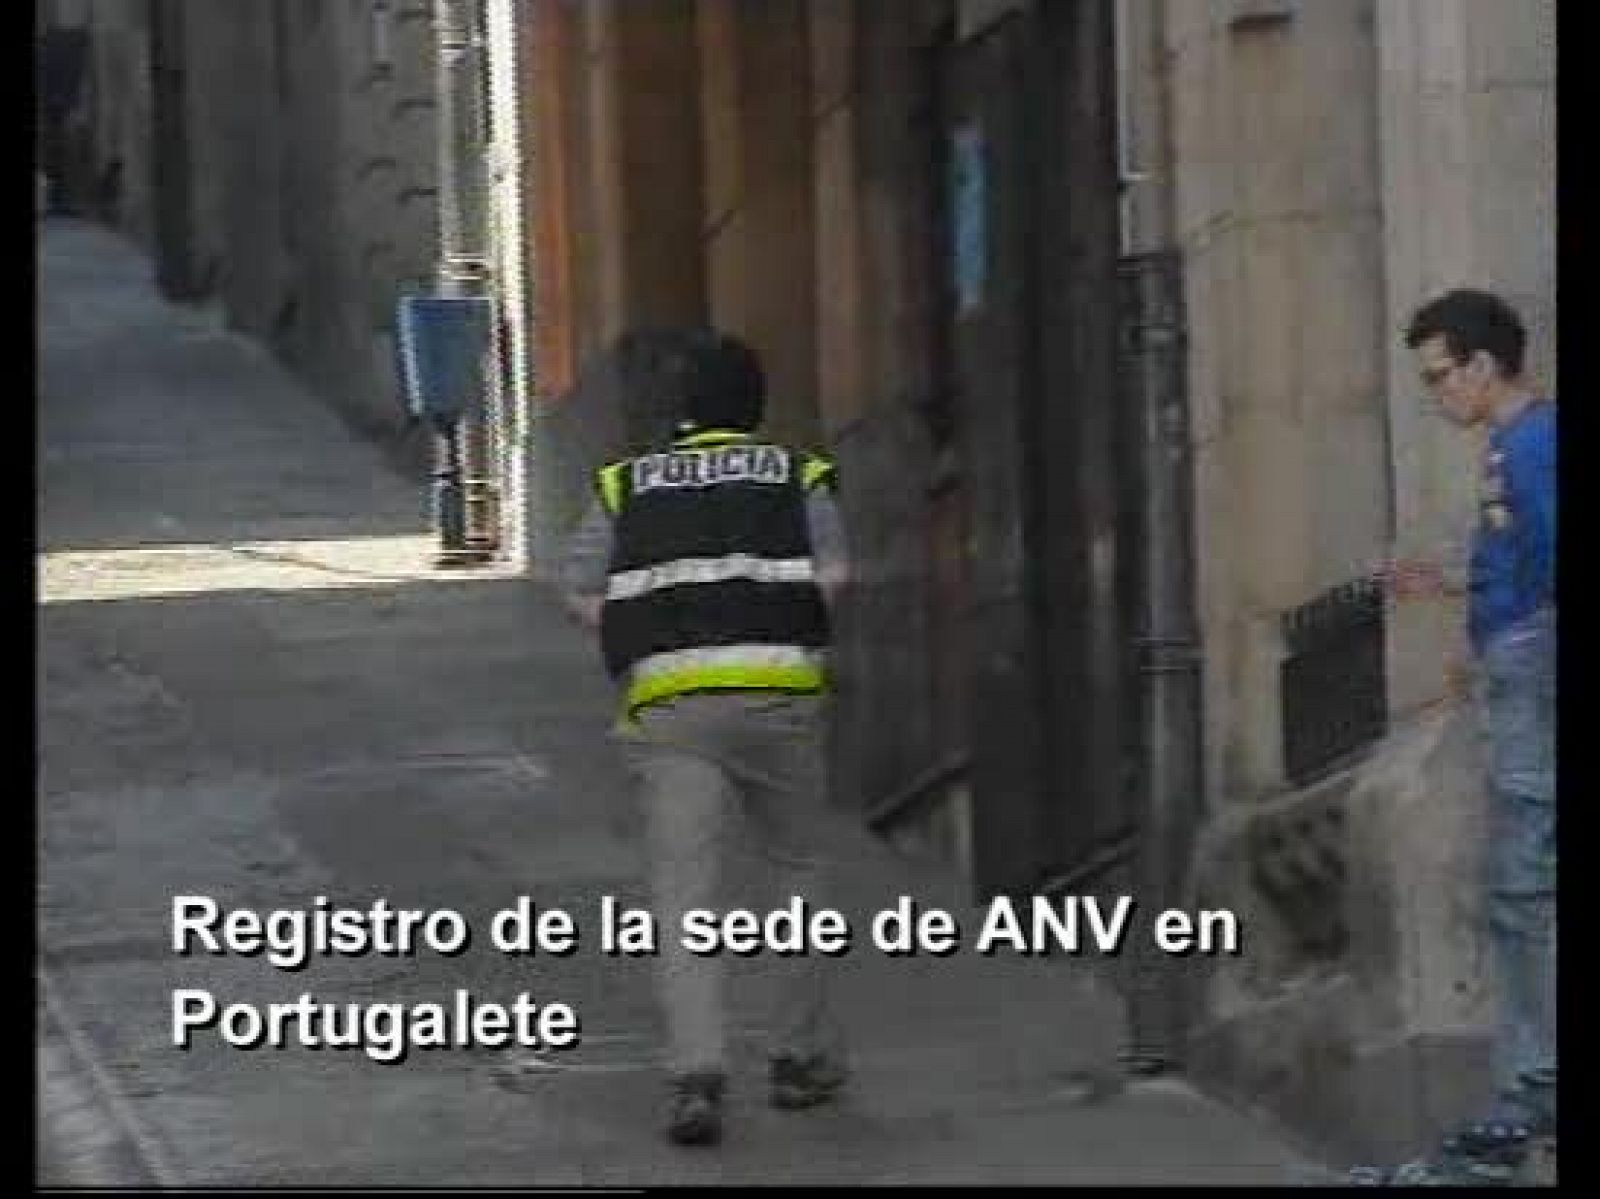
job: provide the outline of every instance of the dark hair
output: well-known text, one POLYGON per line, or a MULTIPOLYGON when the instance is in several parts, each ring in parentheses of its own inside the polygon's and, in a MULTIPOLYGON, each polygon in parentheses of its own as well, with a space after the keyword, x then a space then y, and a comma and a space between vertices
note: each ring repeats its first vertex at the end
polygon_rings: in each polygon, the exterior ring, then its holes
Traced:
POLYGON ((695 330, 696 362, 692 388, 684 400, 680 421, 700 429, 719 428, 752 431, 761 423, 765 408, 766 379, 755 352, 742 340, 718 330, 695 330))
POLYGON ((1522 372, 1526 342, 1525 328, 1517 313, 1499 296, 1480 290, 1456 289, 1434 298, 1415 312, 1405 334, 1405 345, 1413 349, 1436 336, 1443 336, 1448 353, 1457 361, 1463 361, 1481 349, 1497 362, 1503 377, 1515 377, 1522 372))
POLYGON ((621 388, 622 407, 631 442, 637 446, 656 444, 694 430, 722 428, 752 431, 760 424, 765 408, 765 377, 755 353, 741 340, 713 329, 701 327, 640 327, 621 334, 613 345, 611 354, 621 388))

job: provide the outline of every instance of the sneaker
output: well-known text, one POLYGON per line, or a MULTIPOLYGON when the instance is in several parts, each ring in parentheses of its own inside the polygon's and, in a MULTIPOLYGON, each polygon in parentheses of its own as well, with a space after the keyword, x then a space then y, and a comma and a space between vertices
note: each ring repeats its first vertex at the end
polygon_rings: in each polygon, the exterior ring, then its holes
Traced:
POLYGON ((1457 1187, 1510 1185, 1530 1151, 1532 1132, 1529 1126, 1516 1121, 1488 1120, 1467 1125, 1443 1140, 1435 1156, 1415 1160, 1393 1167, 1357 1167, 1347 1172, 1347 1185, 1370 1186, 1438 1186, 1457 1187))
POLYGON ((772 1105, 782 1109, 797 1110, 811 1107, 831 1100, 847 1080, 848 1072, 840 1061, 826 1054, 808 1056, 780 1055, 772 1058, 770 1073, 772 1105))
POLYGON ((720 1141, 722 1132, 722 1100, 725 1084, 725 1077, 718 1072, 703 1071, 674 1076, 670 1081, 671 1089, 667 1135, 672 1142, 682 1145, 711 1145, 720 1141))
POLYGON ((1511 1173, 1509 1168, 1477 1163, 1444 1155, 1436 1160, 1408 1163, 1396 1168, 1388 1178, 1386 1186, 1434 1186, 1449 1187, 1500 1186, 1509 1184, 1511 1173))
POLYGON ((1445 1156, 1432 1159, 1417 1159, 1394 1167, 1360 1166, 1351 1168, 1344 1177, 1345 1186, 1415 1186, 1460 1187, 1509 1185, 1513 1172, 1510 1168, 1475 1164, 1445 1156))
POLYGON ((1467 1125, 1445 1140, 1442 1147, 1443 1154, 1449 1159, 1471 1165, 1513 1168, 1521 1164, 1527 1154, 1534 1131, 1530 1125, 1521 1121, 1489 1120, 1467 1125))

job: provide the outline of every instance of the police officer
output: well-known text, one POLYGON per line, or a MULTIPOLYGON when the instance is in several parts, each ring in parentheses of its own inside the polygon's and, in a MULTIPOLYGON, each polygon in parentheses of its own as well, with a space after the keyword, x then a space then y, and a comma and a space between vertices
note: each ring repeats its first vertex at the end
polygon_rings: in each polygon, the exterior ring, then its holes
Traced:
MULTIPOLYGON (((715 909, 724 822, 737 815, 751 821, 770 872, 776 907, 796 895, 823 907, 828 880, 820 836, 826 796, 823 741, 829 614, 847 570, 830 460, 755 437, 766 402, 764 373, 749 346, 715 330, 688 329, 626 337, 613 349, 636 400, 656 404, 677 417, 665 445, 598 470, 594 498, 569 547, 562 583, 567 605, 584 624, 599 630, 605 667, 621 688, 622 712, 615 732, 636 775, 659 932, 657 982, 669 1036, 669 1139, 684 1145, 719 1141, 728 1065, 721 956, 689 954, 679 943, 682 913, 693 908, 715 909)), ((840 1036, 829 1011, 825 971, 831 959, 814 951, 771 961, 794 974, 778 981, 779 1006, 770 1051, 770 1101, 782 1108, 806 1107, 831 1098, 846 1077, 840 1036)))

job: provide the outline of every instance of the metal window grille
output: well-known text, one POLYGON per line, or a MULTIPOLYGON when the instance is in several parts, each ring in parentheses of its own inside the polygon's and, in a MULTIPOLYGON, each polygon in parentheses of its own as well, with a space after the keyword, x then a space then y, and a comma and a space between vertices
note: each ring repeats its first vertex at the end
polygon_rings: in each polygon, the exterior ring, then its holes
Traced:
POLYGON ((1382 737, 1387 729, 1384 604, 1380 588, 1369 580, 1357 580, 1336 587, 1282 616, 1282 632, 1287 653, 1280 672, 1285 772, 1293 786, 1303 786, 1337 769, 1359 751, 1382 737))

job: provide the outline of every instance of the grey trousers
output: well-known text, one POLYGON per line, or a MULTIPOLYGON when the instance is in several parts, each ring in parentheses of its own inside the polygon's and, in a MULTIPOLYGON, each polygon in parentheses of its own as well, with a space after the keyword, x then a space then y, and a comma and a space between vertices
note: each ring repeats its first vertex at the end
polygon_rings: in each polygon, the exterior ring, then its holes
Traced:
MULTIPOLYGON (((649 706, 615 732, 636 775, 654 911, 658 921, 657 988, 668 1031, 667 1067, 670 1072, 726 1071, 728 1059, 724 993, 724 956, 689 953, 680 942, 682 914, 693 908, 747 907, 760 914, 801 895, 813 909, 828 906, 832 873, 818 835, 826 800, 823 700, 820 696, 734 692, 693 694, 649 706), (762 861, 766 895, 730 904, 719 903, 724 849, 732 820, 743 818, 762 861)), ((842 1044, 829 1007, 827 976, 832 960, 816 952, 781 957, 763 948, 764 969, 776 997, 769 1054, 839 1053, 842 1044)))

